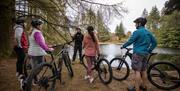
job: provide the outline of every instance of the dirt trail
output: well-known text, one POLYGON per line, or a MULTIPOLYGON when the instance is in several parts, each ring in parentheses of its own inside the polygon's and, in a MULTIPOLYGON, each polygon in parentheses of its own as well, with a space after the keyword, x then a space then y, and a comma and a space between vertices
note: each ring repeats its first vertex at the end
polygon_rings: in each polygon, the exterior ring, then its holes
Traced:
MULTIPOLYGON (((57 91, 126 91, 129 82, 133 80, 129 79, 133 77, 130 76, 127 80, 121 82, 113 80, 108 86, 104 85, 100 82, 99 78, 96 79, 93 84, 91 84, 86 80, 83 79, 86 72, 82 65, 78 64, 80 63, 76 63, 73 65, 74 73, 74 78, 70 79, 65 71, 67 70, 64 70, 63 75, 63 81, 66 83, 63 85, 59 84, 59 82, 57 79, 57 91)), ((0 61, 0 91, 20 91, 19 84, 18 80, 16 79, 15 72, 15 66, 16 60, 14 59, 5 59, 0 61)), ((149 85, 148 91, 163 91, 161 90, 160 90, 150 84, 149 85)), ((170 91, 180 91, 180 88, 176 89, 170 91)))

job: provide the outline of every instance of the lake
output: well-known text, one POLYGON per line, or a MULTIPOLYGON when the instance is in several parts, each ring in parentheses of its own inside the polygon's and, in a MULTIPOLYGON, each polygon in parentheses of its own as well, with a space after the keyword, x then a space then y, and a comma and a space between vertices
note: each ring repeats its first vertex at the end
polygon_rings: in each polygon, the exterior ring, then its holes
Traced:
MULTIPOLYGON (((126 50, 124 49, 120 49, 121 45, 122 44, 101 44, 100 47, 101 54, 105 55, 105 58, 109 61, 115 57, 120 56, 126 52, 126 50)), ((178 56, 179 58, 180 54, 180 49, 174 48, 154 48, 156 49, 152 51, 158 53, 156 56, 152 57, 152 59, 150 60, 155 61, 169 61, 172 57, 176 57, 178 56)), ((73 54, 73 49, 71 46, 69 50, 70 54, 71 59, 73 54)), ((126 61, 127 61, 129 65, 131 65, 130 61, 131 61, 127 56, 126 61)), ((131 48, 133 47, 131 46, 130 46, 131 48)))

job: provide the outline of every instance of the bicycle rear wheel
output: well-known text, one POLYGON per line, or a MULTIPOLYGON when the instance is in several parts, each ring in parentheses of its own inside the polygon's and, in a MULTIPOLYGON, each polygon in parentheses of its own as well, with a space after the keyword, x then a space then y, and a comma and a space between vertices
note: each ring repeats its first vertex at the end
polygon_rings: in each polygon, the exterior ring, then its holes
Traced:
POLYGON ((36 69, 33 69, 31 73, 28 77, 26 83, 25 91, 54 91, 55 89, 55 82, 56 80, 55 71, 52 66, 53 65, 51 65, 47 63, 43 63, 39 65, 38 66, 38 67, 34 68, 36 69))
POLYGON ((100 79, 103 84, 107 84, 111 83, 112 79, 112 68, 111 68, 109 63, 108 60, 104 59, 100 59, 98 63, 97 64, 98 68, 97 71, 98 69, 98 74, 100 79))
POLYGON ((180 86, 180 69, 179 71, 178 67, 171 63, 167 62, 157 62, 151 65, 150 66, 147 71, 149 81, 155 86, 160 89, 167 90, 174 89, 180 86))
POLYGON ((129 77, 130 69, 128 63, 124 60, 120 58, 113 58, 110 62, 110 64, 112 68, 113 74, 113 78, 116 80, 121 81, 127 79, 128 75, 129 77))
POLYGON ((31 72, 32 68, 31 62, 32 60, 30 56, 26 56, 25 61, 24 59, 23 69, 25 77, 28 77, 31 72))
POLYGON ((64 62, 66 67, 68 71, 69 76, 72 78, 74 75, 74 73, 71 65, 71 61, 68 54, 66 55, 64 55, 64 62))

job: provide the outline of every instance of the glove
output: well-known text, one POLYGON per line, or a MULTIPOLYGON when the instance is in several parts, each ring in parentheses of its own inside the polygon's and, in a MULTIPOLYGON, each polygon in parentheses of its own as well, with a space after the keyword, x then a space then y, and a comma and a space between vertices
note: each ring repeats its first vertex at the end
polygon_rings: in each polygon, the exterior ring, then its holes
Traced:
POLYGON ((98 54, 98 56, 99 58, 101 54, 98 54))
POLYGON ((120 49, 123 49, 125 47, 121 46, 120 49))

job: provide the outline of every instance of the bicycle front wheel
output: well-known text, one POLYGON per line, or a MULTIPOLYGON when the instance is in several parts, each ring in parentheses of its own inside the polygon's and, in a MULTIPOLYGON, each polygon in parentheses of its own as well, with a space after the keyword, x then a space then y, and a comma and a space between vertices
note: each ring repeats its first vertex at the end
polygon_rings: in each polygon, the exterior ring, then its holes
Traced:
POLYGON ((109 63, 108 60, 104 59, 100 59, 98 63, 97 64, 98 67, 97 71, 98 69, 98 74, 100 79, 102 83, 107 84, 109 84, 112 80, 112 68, 111 68, 109 63))
POLYGON ((129 77, 130 69, 128 63, 124 60, 120 58, 113 58, 110 62, 110 64, 112 68, 113 74, 113 78, 116 80, 121 81, 127 79, 128 75, 129 77))
POLYGON ((31 73, 28 77, 26 83, 25 91, 54 91, 55 89, 55 82, 56 80, 55 71, 52 66, 53 65, 51 65, 47 63, 43 63, 39 65, 34 69, 33 69, 31 73))
POLYGON ((149 81, 155 86, 160 89, 167 90, 174 89, 180 86, 180 72, 179 68, 175 65, 171 63, 167 62, 157 62, 151 65, 150 66, 147 71, 149 81))
POLYGON ((72 78, 74 75, 74 73, 71 65, 71 61, 68 54, 66 55, 64 55, 64 62, 66 67, 68 71, 69 76, 72 78))

